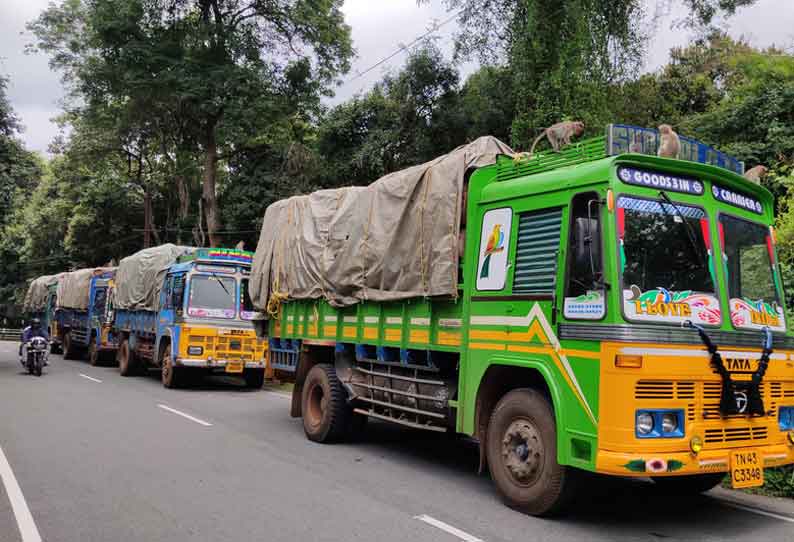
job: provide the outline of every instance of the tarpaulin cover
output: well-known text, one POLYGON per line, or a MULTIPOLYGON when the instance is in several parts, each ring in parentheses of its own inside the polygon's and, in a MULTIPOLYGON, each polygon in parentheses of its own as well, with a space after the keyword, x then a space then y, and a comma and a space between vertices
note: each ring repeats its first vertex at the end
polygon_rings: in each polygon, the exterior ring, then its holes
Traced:
POLYGON ((49 287, 57 283, 59 278, 65 273, 55 275, 41 276, 32 281, 26 294, 24 302, 24 310, 32 313, 45 311, 46 307, 48 291, 49 287))
POLYGON ((156 311, 162 283, 167 270, 181 256, 193 253, 196 248, 169 244, 166 244, 142 250, 121 260, 115 278, 116 284, 114 302, 116 308, 127 310, 139 310, 156 311))
POLYGON ((461 218, 462 189, 468 169, 494 164, 498 155, 514 153, 511 148, 494 137, 482 137, 430 162, 386 175, 368 186, 324 190, 279 201, 267 207, 251 272, 251 296, 254 306, 263 311, 272 300, 325 298, 334 306, 348 306, 364 300, 384 301, 423 296, 453 296, 457 294, 458 268, 458 235, 461 218))
POLYGON ((90 284, 93 277, 116 269, 117 268, 88 268, 70 272, 64 273, 58 282, 57 291, 57 307, 64 308, 79 310, 88 310, 90 293, 90 284))

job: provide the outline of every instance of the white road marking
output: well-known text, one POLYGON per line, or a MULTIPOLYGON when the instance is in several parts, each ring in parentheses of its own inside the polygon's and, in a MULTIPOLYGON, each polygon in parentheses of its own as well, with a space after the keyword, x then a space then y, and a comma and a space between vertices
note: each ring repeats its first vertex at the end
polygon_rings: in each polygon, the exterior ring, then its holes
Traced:
POLYGON ((78 375, 84 378, 98 383, 102 383, 102 380, 97 379, 93 377, 80 373, 78 375))
POLYGON ((162 409, 173 413, 183 417, 201 425, 208 427, 212 426, 212 424, 203 420, 197 418, 185 413, 162 404, 158 404, 157 406, 162 409))
POLYGON ((420 515, 413 518, 429 524, 467 542, 483 542, 482 540, 457 528, 432 517, 427 515, 420 515))
POLYGON ((719 499, 721 503, 725 504, 727 506, 737 509, 777 519, 791 523, 794 523, 794 517, 786 516, 750 507, 719 499))
POLYGON ((1 447, 0 450, 0 477, 4 484, 5 489, 12 507, 13 512, 16 518, 22 542, 41 542, 41 537, 25 500, 23 494, 13 473, 10 465, 1 447))

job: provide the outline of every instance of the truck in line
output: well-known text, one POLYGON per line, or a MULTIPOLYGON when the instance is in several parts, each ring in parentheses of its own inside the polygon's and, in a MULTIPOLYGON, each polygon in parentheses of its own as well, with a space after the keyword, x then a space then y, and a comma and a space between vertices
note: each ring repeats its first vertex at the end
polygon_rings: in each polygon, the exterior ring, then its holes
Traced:
MULTIPOLYGON (((412 257, 428 244, 427 231, 435 223, 413 214, 403 221, 369 211, 383 200, 372 195, 361 212, 365 227, 338 232, 334 226, 357 212, 347 193, 331 193, 327 205, 312 206, 323 194, 275 203, 265 214, 273 233, 262 231, 253 269, 256 307, 268 315, 257 328, 270 340, 269 361, 276 373, 295 381, 290 414, 302 418, 306 437, 319 443, 344 439, 368 418, 429 431, 462 433, 479 441, 481 468, 486 468, 506 504, 536 516, 556 513, 566 507, 586 471, 618 476, 646 477, 680 495, 708 490, 728 475, 734 487, 761 486, 765 468, 794 463, 794 339, 788 331, 774 234, 773 195, 742 177, 743 164, 703 144, 682 138, 681 159, 658 158, 658 132, 634 126, 610 125, 605 136, 576 143, 560 152, 517 158, 507 155, 467 170, 460 192, 448 198, 464 205, 462 218, 442 225, 448 230, 467 223, 458 289, 434 296, 433 253, 428 251, 421 260, 412 257), (405 261, 421 262, 416 288, 427 293, 396 299, 372 299, 412 270, 405 261), (353 272, 340 274, 338 254, 361 254, 380 266, 354 264, 353 272), (423 224, 405 239, 372 236, 411 221, 423 224), (381 261, 371 255, 385 240, 403 245, 381 261), (296 254, 312 264, 313 277, 291 263, 296 254), (398 279, 382 281, 385 271, 398 279)), ((443 169, 420 168, 427 178, 443 179, 443 169)), ((409 194, 413 202, 433 193, 430 187, 409 194)), ((445 216, 443 199, 433 204, 434 218, 445 216)), ((448 250, 440 237, 431 250, 448 250)))
POLYGON ((251 321, 254 314, 248 295, 248 285, 252 253, 240 250, 195 248, 163 245, 142 251, 121 260, 112 299, 113 307, 113 327, 119 338, 118 362, 121 375, 132 376, 150 368, 159 369, 163 386, 170 388, 184 386, 205 375, 218 373, 242 376, 248 387, 259 388, 264 384, 266 343, 257 338, 251 321))
POLYGON ((108 301, 108 294, 113 285, 116 268, 90 268, 61 274, 55 287, 55 296, 51 298, 54 309, 51 319, 52 323, 51 340, 61 348, 65 359, 87 359, 92 366, 101 362, 115 360, 118 343, 111 324, 112 311, 108 301))
POLYGON ((30 284, 23 303, 23 311, 32 318, 40 318, 42 327, 47 330, 50 338, 50 353, 60 353, 61 349, 60 338, 56 336, 57 326, 53 318, 57 302, 57 284, 61 275, 50 275, 40 276, 32 280, 30 284))
POLYGON ((64 353, 67 359, 77 359, 87 354, 88 359, 93 366, 101 361, 114 359, 117 345, 110 321, 112 314, 108 301, 108 293, 112 286, 115 270, 111 268, 89 268, 47 276, 42 276, 32 281, 25 299, 24 305, 26 312, 40 319, 50 338, 50 349, 52 353, 64 353))

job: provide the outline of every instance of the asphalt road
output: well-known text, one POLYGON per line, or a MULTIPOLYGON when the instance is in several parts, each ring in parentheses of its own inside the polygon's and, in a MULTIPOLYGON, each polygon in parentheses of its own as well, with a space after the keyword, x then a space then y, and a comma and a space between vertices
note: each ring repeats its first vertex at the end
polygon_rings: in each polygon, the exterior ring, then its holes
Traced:
POLYGON ((794 502, 748 497, 721 489, 691 500, 672 500, 656 494, 648 483, 595 480, 580 497, 574 510, 563 519, 545 520, 526 516, 502 506, 487 476, 476 475, 477 449, 468 441, 373 423, 359 443, 320 446, 305 439, 300 421, 289 417, 287 396, 268 390, 248 391, 232 379, 216 379, 199 389, 173 391, 163 388, 156 377, 121 378, 115 368, 94 366, 53 356, 43 377, 26 376, 16 358, 16 344, 0 343, 0 542, 35 542, 37 533, 46 542, 141 541, 412 541, 497 541, 734 540, 794 541, 794 502))

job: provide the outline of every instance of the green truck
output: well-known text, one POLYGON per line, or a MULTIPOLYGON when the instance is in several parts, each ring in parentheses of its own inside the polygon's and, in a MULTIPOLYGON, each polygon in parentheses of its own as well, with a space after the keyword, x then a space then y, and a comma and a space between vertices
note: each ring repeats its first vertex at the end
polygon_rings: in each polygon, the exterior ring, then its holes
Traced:
MULTIPOLYGON (((481 461, 507 504, 533 515, 554 514, 570 502, 584 471, 620 476, 649 477, 669 491, 684 494, 710 490, 729 473, 734 487, 761 486, 765 468, 794 463, 794 339, 787 334, 782 287, 774 243, 772 196, 766 189, 741 177, 742 163, 698 142, 683 138, 680 159, 657 158, 658 132, 638 127, 610 124, 605 136, 576 143, 558 152, 525 157, 496 152, 492 160, 465 161, 459 192, 449 197, 464 208, 456 220, 448 221, 443 200, 426 199, 436 220, 405 229, 407 213, 374 234, 379 194, 335 192, 282 201, 268 211, 252 269, 252 300, 266 315, 257 327, 269 340, 269 367, 295 382, 290 414, 302 417, 306 437, 320 443, 344 439, 372 419, 429 431, 462 433, 479 440, 481 461), (460 227, 465 241, 458 269, 445 268, 451 257, 436 247, 424 251, 428 230, 441 231, 448 226, 460 227), (456 282, 453 292, 436 287, 439 267, 456 282), (415 261, 422 264, 413 285, 401 280, 415 261), (343 216, 364 215, 363 235, 343 216), (397 246, 417 246, 418 259, 403 257, 397 246), (359 259, 362 251, 386 254, 383 258, 359 259)), ((411 206, 433 191, 425 185, 443 177, 436 169, 446 158, 419 169, 421 180, 406 197, 411 206)), ((399 180, 385 192, 398 199, 399 180)))

